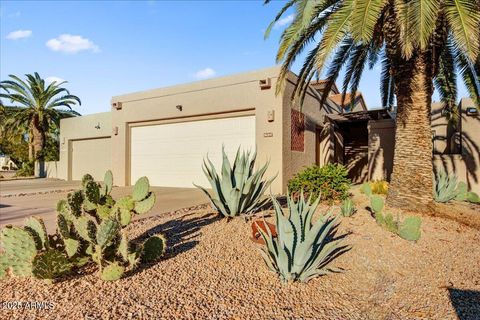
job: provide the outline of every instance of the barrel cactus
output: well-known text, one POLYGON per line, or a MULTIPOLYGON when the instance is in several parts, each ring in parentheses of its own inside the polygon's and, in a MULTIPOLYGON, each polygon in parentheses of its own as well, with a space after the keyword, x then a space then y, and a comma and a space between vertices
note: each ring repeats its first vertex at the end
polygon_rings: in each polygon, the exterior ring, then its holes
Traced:
POLYGON ((319 198, 312 202, 311 198, 306 199, 302 193, 296 203, 289 195, 287 199, 289 214, 286 216, 277 200, 272 197, 276 219, 277 237, 274 238, 268 228, 264 229, 258 228, 266 244, 262 246, 260 252, 266 264, 270 270, 278 275, 282 282, 295 281, 306 282, 315 277, 339 270, 329 265, 339 254, 349 249, 343 243, 343 239, 334 237, 341 215, 334 217, 331 209, 327 214, 321 216, 312 224, 312 219, 319 202, 319 198))
POLYGON ((275 177, 265 181, 262 179, 268 167, 268 163, 259 169, 255 171, 254 168, 256 160, 256 151, 253 155, 249 152, 237 150, 235 159, 232 166, 223 147, 222 149, 223 160, 220 175, 218 174, 213 164, 207 156, 203 164, 203 170, 212 188, 211 193, 202 187, 195 184, 194 185, 202 190, 209 198, 214 208, 222 215, 229 218, 237 216, 243 213, 248 213, 265 204, 269 199, 262 199, 263 194, 271 184, 275 177))

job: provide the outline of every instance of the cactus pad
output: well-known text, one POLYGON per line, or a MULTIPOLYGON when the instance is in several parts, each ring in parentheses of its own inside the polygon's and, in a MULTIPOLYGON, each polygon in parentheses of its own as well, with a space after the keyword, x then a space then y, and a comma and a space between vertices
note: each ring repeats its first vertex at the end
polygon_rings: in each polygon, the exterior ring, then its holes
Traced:
POLYGON ((126 226, 131 222, 132 214, 129 210, 124 209, 120 209, 118 213, 119 217, 120 224, 125 227, 126 226))
POLYGON ((76 217, 80 216, 82 212, 82 206, 84 199, 83 195, 81 191, 76 191, 72 193, 70 193, 67 197, 67 201, 70 208, 71 213, 76 217))
POLYGON ((140 177, 142 178, 138 179, 134 186, 133 191, 132 197, 134 201, 140 201, 144 199, 148 196, 149 190, 150 185, 147 177, 140 177))
POLYGON ((57 214, 57 229, 59 234, 64 238, 66 238, 70 236, 69 222, 67 220, 64 216, 63 214, 57 214))
POLYGON ((375 214, 381 213, 384 207, 384 199, 380 196, 376 195, 372 195, 374 196, 371 196, 370 206, 372 210, 373 210, 375 214))
POLYGON ((116 262, 110 264, 102 270, 101 275, 101 279, 107 281, 114 281, 120 279, 123 275, 125 268, 117 263, 116 262))
POLYGON ((25 224, 25 228, 27 228, 31 230, 30 234, 34 232, 37 236, 40 243, 41 244, 39 250, 45 249, 49 249, 48 236, 47 231, 44 223, 42 219, 35 217, 30 217, 26 219, 25 224))
POLYGON ((94 181, 94 180, 93 176, 89 174, 85 174, 82 178, 82 187, 85 187, 88 182, 93 181, 94 181))
POLYGON ((105 194, 106 195, 110 194, 111 190, 112 192, 113 184, 113 175, 111 171, 109 169, 105 174, 104 179, 104 183, 106 191, 105 194))
POLYGON ((398 235, 402 238, 409 241, 416 241, 420 239, 421 233, 421 219, 415 216, 411 216, 406 218, 400 226, 399 225, 398 235))
POLYGON ((80 241, 71 238, 68 238, 64 239, 65 252, 67 253, 68 257, 73 257, 78 251, 80 247, 80 241))
POLYGON ((98 245, 102 247, 105 247, 109 245, 115 238, 117 236, 120 229, 120 226, 118 221, 110 218, 105 220, 99 225, 98 230, 96 234, 96 240, 98 245))
POLYGON ((82 216, 78 218, 74 221, 74 223, 75 229, 80 237, 81 237, 85 240, 90 242, 95 240, 96 238, 97 228, 95 223, 86 216, 82 216))
POLYGON ((480 203, 480 199, 479 195, 473 192, 468 192, 466 196, 466 200, 469 202, 474 203, 480 203))
POLYGON ((146 262, 150 262, 154 261, 159 258, 164 254, 166 246, 166 241, 165 237, 161 234, 156 235, 152 236, 146 240, 143 244, 142 255, 142 260, 146 262))
POLYGON ((49 280, 54 279, 59 276, 67 272, 72 268, 70 263, 64 254, 56 250, 49 250, 36 255, 32 263, 32 272, 35 277, 41 279, 45 279, 49 280))
POLYGON ((90 202, 96 204, 99 202, 100 196, 100 191, 99 186, 96 182, 92 181, 88 181, 85 186, 84 188, 85 198, 90 202))
POLYGON ((139 214, 143 214, 146 213, 152 209, 155 204, 156 198, 156 197, 155 193, 151 192, 150 191, 150 195, 148 197, 141 201, 135 203, 135 207, 134 208, 135 212, 139 214))

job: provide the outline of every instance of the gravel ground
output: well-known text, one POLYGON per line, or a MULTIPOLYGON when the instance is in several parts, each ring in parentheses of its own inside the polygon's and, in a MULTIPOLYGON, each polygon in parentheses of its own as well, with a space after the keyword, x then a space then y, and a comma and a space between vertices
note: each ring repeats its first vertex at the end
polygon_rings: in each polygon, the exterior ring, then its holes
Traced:
POLYGON ((258 245, 250 241, 250 224, 239 218, 229 221, 221 220, 206 206, 137 221, 129 226, 129 233, 135 237, 147 231, 162 231, 169 239, 169 248, 163 260, 145 267, 117 282, 104 282, 97 278, 93 270, 88 270, 52 285, 30 279, 8 279, 0 282, 0 301, 41 301, 54 302, 50 310, 10 310, 4 307, 0 312, 0 318, 7 319, 269 319, 480 319, 480 232, 452 221, 434 217, 423 217, 422 238, 416 243, 409 243, 378 227, 367 210, 361 209, 352 217, 343 219, 340 229, 341 233, 348 233, 347 241, 353 248, 332 263, 346 272, 316 278, 307 284, 297 283, 282 285, 276 276, 268 271, 257 250, 258 245))

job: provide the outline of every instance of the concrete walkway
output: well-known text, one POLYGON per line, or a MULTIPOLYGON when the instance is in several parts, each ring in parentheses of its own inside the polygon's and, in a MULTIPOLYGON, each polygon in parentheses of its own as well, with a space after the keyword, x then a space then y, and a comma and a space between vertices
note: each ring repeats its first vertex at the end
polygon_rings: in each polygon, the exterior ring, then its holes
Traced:
MULTIPOLYGON (((26 217, 31 216, 37 216, 43 218, 50 233, 56 230, 56 215, 55 208, 58 201, 66 198, 69 190, 78 188, 80 182, 68 182, 56 180, 42 179, 37 179, 32 183, 27 183, 23 180, 23 185, 17 181, 6 181, 0 183, 0 228, 8 224, 21 225, 26 217), (16 191, 17 195, 13 195, 16 191)), ((147 214, 135 218, 141 218, 160 214, 191 206, 207 203, 208 199, 201 190, 190 188, 179 188, 153 187, 151 188, 157 197, 157 201, 153 209, 147 214)), ((111 193, 115 199, 131 193, 132 187, 115 187, 111 193)))
POLYGON ((80 181, 66 181, 54 179, 42 179, 40 178, 38 179, 11 180, 5 181, 0 181, 0 197, 7 197, 17 195, 28 195, 40 193, 45 193, 63 190, 68 191, 76 189, 80 187, 81 183, 80 181))

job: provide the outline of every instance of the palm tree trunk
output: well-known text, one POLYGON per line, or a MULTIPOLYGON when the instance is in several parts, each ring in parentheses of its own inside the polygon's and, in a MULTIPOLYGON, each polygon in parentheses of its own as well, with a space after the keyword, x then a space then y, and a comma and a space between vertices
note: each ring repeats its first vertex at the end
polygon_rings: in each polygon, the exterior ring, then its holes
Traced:
POLYGON ((32 122, 32 128, 34 156, 35 161, 34 172, 35 177, 44 177, 45 173, 44 161, 43 156, 43 150, 45 142, 45 137, 43 132, 40 128, 37 117, 35 117, 32 122))
POLYGON ((415 53, 411 59, 400 63, 395 73, 396 84, 397 108, 393 170, 387 200, 387 205, 418 211, 427 209, 427 205, 433 201, 433 175, 432 154, 431 107, 432 84, 431 63, 428 53, 415 53))
POLYGON ((38 119, 34 119, 32 122, 31 127, 32 131, 33 141, 34 159, 37 160, 42 160, 42 151, 44 147, 44 141, 45 143, 44 135, 38 123, 38 119))

